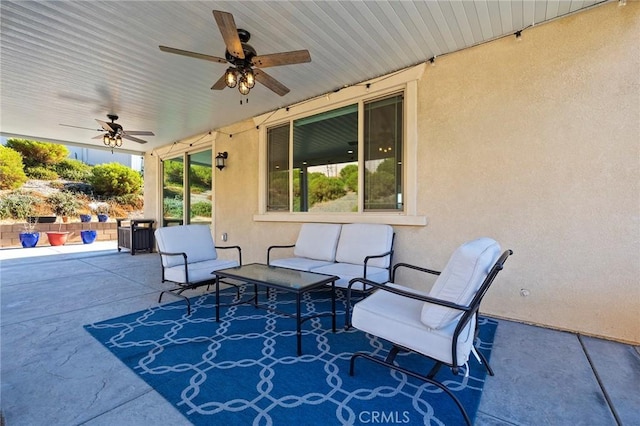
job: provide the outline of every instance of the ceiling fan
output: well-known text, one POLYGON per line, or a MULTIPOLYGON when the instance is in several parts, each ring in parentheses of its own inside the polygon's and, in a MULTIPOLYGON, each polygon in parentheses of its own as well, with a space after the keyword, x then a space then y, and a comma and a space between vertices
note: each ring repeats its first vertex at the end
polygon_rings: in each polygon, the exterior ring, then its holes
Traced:
POLYGON ((251 36, 248 31, 237 28, 232 14, 227 12, 213 10, 213 14, 226 46, 225 56, 224 58, 162 46, 158 46, 162 51, 224 64, 229 63, 231 65, 222 76, 210 89, 215 90, 221 90, 227 87, 233 88, 237 86, 241 94, 247 95, 254 86, 256 81, 262 84, 280 96, 285 95, 291 90, 259 68, 311 62, 311 58, 308 50, 301 50, 263 55, 258 55, 253 47, 247 44, 251 36))
POLYGON ((95 130, 104 133, 91 139, 102 139, 104 144, 112 148, 122 146, 122 139, 125 139, 142 144, 147 143, 147 141, 135 137, 132 135, 138 135, 155 136, 153 132, 149 131, 125 131, 121 125, 115 122, 119 117, 115 114, 107 114, 107 117, 112 121, 110 123, 98 119, 94 119, 101 125, 101 129, 95 129, 64 124, 60 124, 61 126, 77 128, 89 130, 95 130))

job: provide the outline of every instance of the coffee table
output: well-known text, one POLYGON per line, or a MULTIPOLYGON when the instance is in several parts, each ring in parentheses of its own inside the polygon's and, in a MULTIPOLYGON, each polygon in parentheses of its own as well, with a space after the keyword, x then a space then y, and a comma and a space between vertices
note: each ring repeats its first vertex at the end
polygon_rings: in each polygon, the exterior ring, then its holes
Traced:
POLYGON ((256 263, 239 266, 211 272, 215 275, 216 303, 216 322, 219 322, 219 287, 220 277, 242 281, 254 285, 254 297, 241 303, 249 303, 253 301, 254 306, 273 310, 265 306, 258 304, 258 296, 257 285, 278 290, 287 291, 295 294, 296 300, 296 314, 294 315, 278 311, 276 312, 296 319, 297 355, 302 355, 301 344, 301 325, 306 320, 322 316, 332 315, 332 331, 336 332, 335 281, 340 277, 323 274, 296 270, 256 263), (324 286, 331 283, 331 314, 324 313, 305 316, 301 316, 301 298, 304 293, 324 286))

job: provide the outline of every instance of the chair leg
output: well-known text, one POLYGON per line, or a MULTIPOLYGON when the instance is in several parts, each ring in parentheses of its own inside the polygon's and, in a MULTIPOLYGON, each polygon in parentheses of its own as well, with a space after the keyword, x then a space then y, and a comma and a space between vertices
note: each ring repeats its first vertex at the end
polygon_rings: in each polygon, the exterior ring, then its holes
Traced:
POLYGON ((387 366, 387 367, 403 373, 417 379, 425 381, 434 385, 441 389, 444 392, 454 401, 463 416, 465 421, 468 426, 472 425, 471 421, 466 411, 459 400, 447 387, 433 379, 425 376, 420 375, 411 371, 395 365, 394 364, 390 364, 381 359, 376 358, 368 354, 360 352, 352 354, 350 361, 350 368, 349 372, 350 376, 354 376, 355 362, 355 358, 362 357, 381 365, 387 366))
POLYGON ((190 299, 180 293, 184 291, 188 289, 189 288, 180 288, 178 289, 166 290, 161 292, 159 297, 158 299, 158 303, 161 303, 163 295, 166 293, 170 293, 174 295, 182 298, 186 301, 187 305, 187 313, 189 316, 191 312, 190 307, 190 299), (177 290, 179 291, 174 291, 177 290))
POLYGON ((390 351, 385 359, 385 362, 391 364, 393 363, 398 353, 400 352, 401 348, 397 346, 394 345, 390 351))
POLYGON ((488 361, 481 351, 477 350, 476 352, 477 354, 480 358, 482 363, 490 376, 494 376, 494 373, 488 361))
POLYGON ((417 379, 423 380, 436 386, 445 392, 456 404, 464 418, 467 425, 471 426, 471 421, 461 403, 458 399, 447 387, 433 379, 418 374, 403 368, 386 362, 380 359, 374 357, 368 354, 359 352, 352 355, 350 362, 350 376, 354 376, 355 364, 355 359, 358 357, 362 357, 376 363, 401 372, 417 379))
POLYGON ((442 363, 438 362, 436 362, 436 363, 429 372, 426 377, 430 378, 428 379, 433 379, 438 372, 442 365, 442 363))

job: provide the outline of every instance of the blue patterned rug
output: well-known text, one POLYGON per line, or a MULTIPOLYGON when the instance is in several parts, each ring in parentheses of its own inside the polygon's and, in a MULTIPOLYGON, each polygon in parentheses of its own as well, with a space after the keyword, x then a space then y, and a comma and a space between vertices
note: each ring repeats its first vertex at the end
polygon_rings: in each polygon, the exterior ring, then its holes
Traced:
MULTIPOLYGON (((251 305, 221 307, 221 322, 215 323, 215 295, 204 295, 192 299, 192 314, 187 316, 184 300, 85 326, 86 330, 180 411, 194 425, 317 425, 416 424, 456 425, 464 422, 453 401, 436 387, 362 359, 357 360, 355 376, 349 376, 349 358, 354 352, 363 351, 385 356, 390 348, 388 344, 354 329, 344 331, 344 298, 338 297, 337 333, 331 333, 331 317, 316 318, 303 323, 302 356, 296 357, 295 320, 251 305)), ((476 414, 486 374, 485 369, 471 358, 469 377, 451 375, 449 368, 442 368, 437 377, 456 394, 473 420, 476 414)), ((317 291, 304 295, 303 308, 307 313, 330 312, 329 291, 317 291)), ((489 358, 497 322, 483 317, 481 323, 479 349, 489 358)), ((271 292, 268 302, 265 294, 261 292, 261 300, 282 311, 295 312, 295 299, 289 294, 271 292)), ((416 355, 398 354, 397 361, 401 366, 426 373, 432 365, 430 361, 416 355)), ((224 291, 227 304, 235 296, 233 291, 224 291)))

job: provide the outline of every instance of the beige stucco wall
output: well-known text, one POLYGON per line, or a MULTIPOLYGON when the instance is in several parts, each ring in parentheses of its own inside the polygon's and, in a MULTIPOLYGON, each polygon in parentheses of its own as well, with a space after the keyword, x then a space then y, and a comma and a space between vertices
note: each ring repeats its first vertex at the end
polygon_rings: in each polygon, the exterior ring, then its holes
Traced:
MULTIPOLYGON (((462 242, 480 236, 491 236, 515 253, 488 294, 482 310, 488 314, 628 342, 640 343, 640 47, 640 3, 630 2, 625 8, 610 4, 525 31, 521 42, 509 37, 437 59, 435 67, 428 67, 419 83, 418 214, 428 216, 428 226, 397 226, 396 260, 443 268, 451 252, 462 242), (528 297, 521 296, 521 288, 528 290, 528 297)), ((300 223, 253 222, 258 206, 258 133, 252 120, 226 127, 217 137, 212 150, 229 152, 228 166, 222 171, 214 170, 215 202, 214 224, 216 239, 225 231, 229 235, 228 243, 242 246, 244 262, 265 262, 268 245, 294 242, 300 223)), ((431 282, 411 283, 414 287, 428 288, 431 282)))

